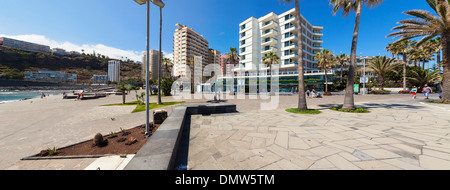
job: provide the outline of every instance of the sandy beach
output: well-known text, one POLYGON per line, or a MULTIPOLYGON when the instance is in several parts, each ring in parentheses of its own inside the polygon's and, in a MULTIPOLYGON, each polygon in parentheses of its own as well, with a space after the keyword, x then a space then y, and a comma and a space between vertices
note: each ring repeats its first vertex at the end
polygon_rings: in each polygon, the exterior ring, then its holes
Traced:
MULTIPOLYGON (((120 128, 129 129, 145 123, 145 112, 131 113, 135 106, 100 106, 105 104, 122 103, 122 95, 113 95, 103 98, 87 100, 62 99, 62 95, 56 95, 43 98, 37 98, 14 102, 0 104, 0 156, 0 170, 4 169, 13 164, 22 158, 36 154, 45 149, 55 147, 60 148, 83 141, 91 139, 97 133, 108 134, 112 131, 117 132, 120 128)), ((127 97, 127 102, 132 101, 136 101, 135 92, 131 92, 127 97)), ((156 102, 156 97, 151 97, 149 102, 156 102)), ((167 111, 171 112, 172 107, 164 107, 167 111)), ((162 100, 172 101, 171 96, 162 100)))

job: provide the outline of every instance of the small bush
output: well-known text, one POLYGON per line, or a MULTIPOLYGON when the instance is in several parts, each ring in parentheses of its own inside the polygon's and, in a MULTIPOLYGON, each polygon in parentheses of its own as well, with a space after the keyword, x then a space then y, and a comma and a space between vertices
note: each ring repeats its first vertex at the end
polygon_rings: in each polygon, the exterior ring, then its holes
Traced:
POLYGON ((441 100, 429 100, 425 102, 429 103, 444 104, 450 104, 450 102, 448 102, 441 100))
POLYGON ((371 112, 366 109, 362 108, 358 108, 354 110, 346 109, 342 109, 342 106, 337 106, 339 107, 333 107, 329 109, 331 110, 343 112, 358 113, 369 113, 371 112))
POLYGON ((392 92, 389 90, 374 90, 370 91, 370 94, 389 94, 392 92))
POLYGON ((318 114, 322 113, 321 111, 312 109, 304 110, 300 110, 297 108, 289 108, 284 111, 286 111, 291 113, 302 114, 318 114))

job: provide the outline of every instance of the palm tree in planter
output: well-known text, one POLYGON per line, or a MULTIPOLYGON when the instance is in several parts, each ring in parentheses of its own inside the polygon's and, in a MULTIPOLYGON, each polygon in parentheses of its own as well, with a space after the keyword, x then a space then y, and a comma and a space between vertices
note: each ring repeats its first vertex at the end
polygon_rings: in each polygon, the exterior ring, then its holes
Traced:
POLYGON ((301 110, 308 110, 307 105, 305 92, 304 73, 303 49, 302 25, 300 24, 302 23, 300 11, 299 0, 277 0, 281 3, 283 1, 284 3, 288 3, 294 1, 295 3, 295 16, 296 22, 297 31, 296 29, 298 40, 297 39, 298 53, 298 93, 298 109, 301 110))
POLYGON ((348 71, 348 77, 344 99, 344 103, 342 109, 351 110, 355 110, 354 101, 354 94, 353 90, 354 80, 354 72, 356 59, 357 41, 358 41, 359 29, 361 14, 362 10, 362 6, 365 5, 369 7, 373 7, 382 3, 384 0, 330 0, 330 2, 333 6, 333 14, 336 14, 340 10, 342 10, 343 17, 347 17, 351 12, 356 12, 355 24, 351 48, 350 62, 348 71))
POLYGON ((370 71, 374 74, 378 75, 377 81, 378 81, 379 88, 382 92, 384 90, 385 76, 389 71, 393 71, 397 73, 396 68, 400 66, 402 64, 399 62, 394 62, 397 61, 393 58, 387 58, 386 56, 380 57, 381 56, 377 56, 373 58, 372 58, 368 64, 369 70, 370 71))
POLYGON ((450 28, 450 0, 425 0, 434 11, 438 15, 436 16, 430 12, 422 10, 414 10, 406 11, 403 13, 416 18, 414 19, 407 19, 398 22, 400 25, 393 28, 393 30, 400 30, 387 35, 389 37, 400 38, 395 43, 396 43, 418 37, 424 37, 417 43, 419 47, 423 43, 438 36, 441 37, 443 61, 442 62, 443 69, 442 90, 442 100, 445 102, 450 102, 450 28))
POLYGON ((314 58, 318 61, 318 67, 324 70, 325 74, 325 90, 324 95, 331 95, 330 91, 329 93, 328 90, 328 77, 327 72, 331 67, 335 66, 336 60, 333 54, 332 55, 333 51, 329 51, 328 49, 325 49, 320 52, 318 52, 314 58))
MULTIPOLYGON (((280 59, 281 58, 277 56, 275 52, 271 51, 272 52, 267 53, 263 59, 263 63, 268 67, 269 67, 270 76, 270 80, 271 88, 272 86, 272 65, 274 64, 278 64, 280 59)), ((271 89, 269 95, 270 96, 274 96, 275 94, 276 93, 272 91, 272 88, 271 89)))

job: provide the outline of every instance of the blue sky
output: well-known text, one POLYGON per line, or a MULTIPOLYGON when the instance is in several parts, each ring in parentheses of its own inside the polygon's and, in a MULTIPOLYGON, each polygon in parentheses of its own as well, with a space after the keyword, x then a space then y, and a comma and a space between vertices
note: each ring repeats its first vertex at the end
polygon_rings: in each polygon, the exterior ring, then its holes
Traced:
MULTIPOLYGON (((119 58, 123 56, 139 61, 143 51, 145 51, 146 29, 146 6, 140 6, 132 0, 78 0, 74 1, 58 0, 0 0, 0 36, 19 37, 37 42, 46 43, 51 46, 61 46, 67 49, 79 51, 83 48, 88 52, 93 51, 119 58)), ((251 16, 258 18, 272 12, 279 14, 295 7, 293 3, 287 5, 281 4, 276 0, 164 0, 166 6, 163 10, 163 37, 162 50, 168 54, 173 53, 173 37, 176 22, 191 27, 209 41, 210 48, 216 49, 224 53, 228 52, 230 47, 239 47, 239 24, 251 16)), ((384 0, 383 4, 373 9, 363 8, 357 52, 372 56, 381 55, 391 55, 384 50, 388 43, 392 42, 390 38, 385 37, 399 21, 410 17, 402 14, 403 11, 415 9, 431 10, 425 0, 384 0)), ((355 14, 344 17, 339 13, 334 17, 328 0, 300 0, 301 12, 312 24, 324 26, 323 47, 329 49, 337 54, 341 52, 350 54, 351 41, 354 25, 355 14)), ((159 49, 159 7, 151 5, 151 49, 159 49)))

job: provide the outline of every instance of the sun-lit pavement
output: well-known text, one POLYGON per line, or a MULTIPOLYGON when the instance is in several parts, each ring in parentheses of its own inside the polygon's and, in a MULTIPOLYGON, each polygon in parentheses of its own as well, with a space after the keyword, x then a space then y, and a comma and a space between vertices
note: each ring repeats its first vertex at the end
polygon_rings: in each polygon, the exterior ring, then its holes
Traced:
POLYGON ((450 169, 450 105, 423 103, 423 97, 413 100, 407 96, 392 95, 384 96, 359 96, 355 99, 371 101, 359 101, 357 105, 368 108, 372 113, 345 113, 333 111, 328 109, 331 105, 341 103, 342 97, 326 97, 322 99, 308 100, 310 107, 319 109, 324 113, 317 115, 302 115, 285 112, 284 109, 291 105, 281 105, 279 109, 266 111, 254 109, 238 109, 239 113, 204 116, 192 116, 188 169, 193 170, 268 170, 274 169, 281 170, 325 169, 354 170, 369 170, 380 169, 391 170, 404 169, 408 170, 431 169, 450 169))
MULTIPOLYGON (((423 103, 423 97, 412 101, 408 95, 377 95, 355 96, 356 105, 370 109, 371 113, 365 114, 342 113, 328 110, 333 105, 342 104, 344 96, 335 94, 334 96, 307 100, 309 108, 320 109, 323 113, 319 115, 300 115, 284 112, 285 108, 297 107, 297 95, 283 95, 271 100, 264 96, 222 97, 221 103, 232 103, 237 105, 238 113, 206 116, 193 116, 192 119, 188 169, 219 169, 242 169, 246 170, 259 169, 287 169, 291 170, 302 169, 449 169, 450 163, 450 105, 423 103), (275 103, 275 109, 264 110, 260 109, 270 102, 275 103)), ((105 113, 101 118, 87 117, 89 113, 76 114, 78 109, 71 111, 75 118, 66 116, 50 120, 50 111, 42 110, 39 118, 47 125, 31 121, 26 121, 16 127, 12 124, 3 128, 5 136, 0 143, 4 161, 1 169, 26 170, 42 169, 47 170, 82 170, 90 167, 97 168, 98 159, 36 160, 18 160, 21 158, 35 154, 40 150, 59 144, 64 145, 89 139, 93 131, 102 129, 106 133, 119 127, 108 119, 113 115, 119 120, 135 118, 137 123, 131 122, 129 128, 146 120, 142 113, 130 114, 131 108, 109 107, 98 107, 103 104, 120 102, 121 96, 84 104, 55 100, 50 106, 69 108, 75 105, 83 105, 82 109, 91 111, 96 114, 105 113), (78 125, 78 120, 71 125, 66 122, 77 118, 87 120, 89 126, 78 125), (85 128, 96 125, 96 128, 85 128), (73 134, 85 134, 76 136, 73 134)), ((162 101, 188 101, 183 105, 216 104, 210 99, 180 99, 176 97, 164 97, 162 101)), ((111 164, 104 162, 113 170, 119 160, 113 157, 111 164)), ((9 112, 17 112, 21 110, 14 110, 16 106, 11 105, 9 112)), ((24 114, 31 114, 36 110, 30 110, 24 114)))

